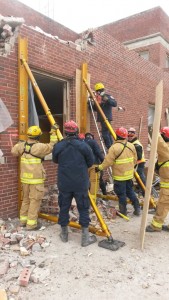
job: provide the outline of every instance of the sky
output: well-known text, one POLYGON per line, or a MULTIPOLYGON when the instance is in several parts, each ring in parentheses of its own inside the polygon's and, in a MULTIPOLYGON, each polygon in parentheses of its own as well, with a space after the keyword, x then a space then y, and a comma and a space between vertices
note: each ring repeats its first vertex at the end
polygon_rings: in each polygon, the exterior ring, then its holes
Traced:
POLYGON ((152 8, 159 6, 169 15, 169 0, 82 0, 20 0, 19 1, 51 18, 72 30, 78 33, 80 33, 90 28, 94 28, 125 18, 134 14, 139 13, 152 8))

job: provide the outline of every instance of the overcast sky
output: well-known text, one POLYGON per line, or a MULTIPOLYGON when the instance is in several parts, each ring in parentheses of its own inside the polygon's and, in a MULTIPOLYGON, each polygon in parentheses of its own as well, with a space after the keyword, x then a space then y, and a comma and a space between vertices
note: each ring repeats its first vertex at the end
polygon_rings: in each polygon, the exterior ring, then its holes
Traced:
POLYGON ((160 5, 162 9, 169 15, 169 0, 82 0, 18 0, 21 2, 44 14, 65 26, 69 28, 78 33, 88 29, 88 28, 92 28, 116 21, 118 20, 132 15, 152 8, 160 5))

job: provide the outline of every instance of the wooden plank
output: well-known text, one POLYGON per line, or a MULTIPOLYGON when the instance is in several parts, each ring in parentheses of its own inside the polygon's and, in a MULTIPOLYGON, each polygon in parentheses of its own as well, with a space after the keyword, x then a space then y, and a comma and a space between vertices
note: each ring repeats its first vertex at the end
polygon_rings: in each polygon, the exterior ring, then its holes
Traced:
MULTIPOLYGON (((76 69, 76 121, 79 127, 79 129, 81 133, 85 133, 90 131, 90 112, 88 108, 87 101, 87 91, 84 85, 83 83, 82 85, 82 76, 84 76, 82 71, 78 69, 76 69)), ((87 82, 91 83, 90 82, 90 74, 86 74, 85 72, 85 77, 87 76, 87 82)))
POLYGON ((7 295, 5 290, 4 289, 0 289, 0 300, 7 300, 7 295))
POLYGON ((80 131, 81 133, 85 133, 86 132, 87 116, 87 109, 88 111, 87 102, 87 91, 85 85, 83 83, 83 79, 84 77, 87 81, 87 67, 88 69, 87 63, 83 63, 82 66, 82 71, 81 76, 82 74, 81 81, 81 92, 80 103, 81 101, 80 108, 80 131))
POLYGON ((157 86, 156 89, 155 111, 155 113, 153 125, 153 130, 151 146, 150 157, 148 170, 145 194, 145 198, 144 202, 143 211, 141 222, 140 233, 140 242, 141 250, 144 250, 145 230, 147 222, 147 217, 149 205, 149 201, 151 190, 153 178, 155 161, 156 157, 157 146, 160 124, 162 108, 163 92, 163 81, 161 80, 157 86))
POLYGON ((140 139, 141 133, 142 128, 143 116, 141 116, 140 121, 139 128, 138 139, 140 139))
POLYGON ((76 121, 79 127, 80 127, 80 105, 81 89, 81 70, 77 69, 76 70, 76 121))

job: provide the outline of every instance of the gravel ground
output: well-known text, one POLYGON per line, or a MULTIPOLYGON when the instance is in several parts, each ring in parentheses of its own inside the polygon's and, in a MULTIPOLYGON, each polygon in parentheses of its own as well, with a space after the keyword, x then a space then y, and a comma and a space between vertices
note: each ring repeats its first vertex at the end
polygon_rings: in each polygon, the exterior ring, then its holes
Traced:
MULTIPOLYGON (((50 272, 42 282, 29 282, 28 287, 20 287, 18 294, 11 294, 9 291, 11 284, 17 284, 17 278, 10 280, 9 274, 4 275, 0 280, 0 288, 5 288, 10 300, 55 300, 59 299, 66 300, 85 300, 89 299, 94 300, 100 299, 105 300, 141 299, 165 300, 169 300, 169 285, 168 281, 169 271, 169 253, 168 249, 169 237, 169 233, 166 232, 146 233, 145 240, 145 248, 143 252, 140 249, 139 233, 140 229, 141 217, 133 216, 130 211, 130 221, 128 222, 118 217, 112 222, 107 222, 114 238, 125 242, 127 244, 115 252, 98 247, 97 243, 84 248, 80 246, 81 238, 81 234, 80 230, 69 228, 69 239, 68 243, 62 243, 59 237, 60 227, 56 224, 44 222, 45 228, 42 233, 50 243, 49 247, 40 252, 33 252, 29 257, 21 258, 35 260, 37 266, 41 264, 43 273, 46 267, 50 272)), ((0 250, 1 258, 10 258, 19 260, 20 255, 14 252, 0 250)), ((148 214, 148 220, 152 220, 152 215, 148 214)), ((104 237, 97 237, 98 242, 104 237)), ((19 274, 20 269, 14 271, 19 274)))

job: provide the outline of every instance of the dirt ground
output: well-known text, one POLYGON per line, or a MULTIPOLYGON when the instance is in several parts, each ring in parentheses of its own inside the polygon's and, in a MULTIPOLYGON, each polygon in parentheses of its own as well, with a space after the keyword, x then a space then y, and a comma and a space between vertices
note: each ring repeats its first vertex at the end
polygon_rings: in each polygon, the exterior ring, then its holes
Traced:
MULTIPOLYGON (((0 278, 0 289, 5 289, 8 295, 8 300, 55 300, 59 299, 66 300, 83 300, 90 299, 94 300, 99 299, 106 300, 115 299, 119 300, 128 299, 150 299, 169 300, 169 285, 168 281, 169 271, 169 264, 168 266, 169 254, 168 248, 169 240, 169 234, 166 232, 146 233, 145 242, 145 251, 140 251, 139 236, 141 217, 132 216, 132 207, 129 214, 130 222, 118 217, 114 221, 109 221, 108 224, 114 238, 125 242, 126 245, 115 252, 98 247, 97 243, 84 248, 80 246, 81 238, 81 234, 80 230, 69 228, 69 242, 64 244, 59 239, 60 226, 43 220, 44 230, 40 232, 49 241, 49 246, 42 251, 35 251, 31 254, 22 258, 18 252, 10 249, 4 250, 0 250, 0 260, 8 258, 12 261, 18 261, 18 264, 8 271, 9 272, 0 278), (18 280, 19 274, 22 268, 19 263, 21 260, 27 262, 31 260, 37 266, 41 266, 42 272, 46 271, 46 277, 39 282, 34 282, 30 281, 27 287, 20 287, 18 292, 13 293, 9 290, 11 285, 18 286, 18 280)), ((148 214, 148 220, 152 220, 152 215, 148 214)), ((15 226, 16 220, 9 220, 15 226)), ((97 237, 97 241, 103 240, 103 237, 97 237)), ((39 232, 35 231, 31 233, 36 236, 39 232)))

